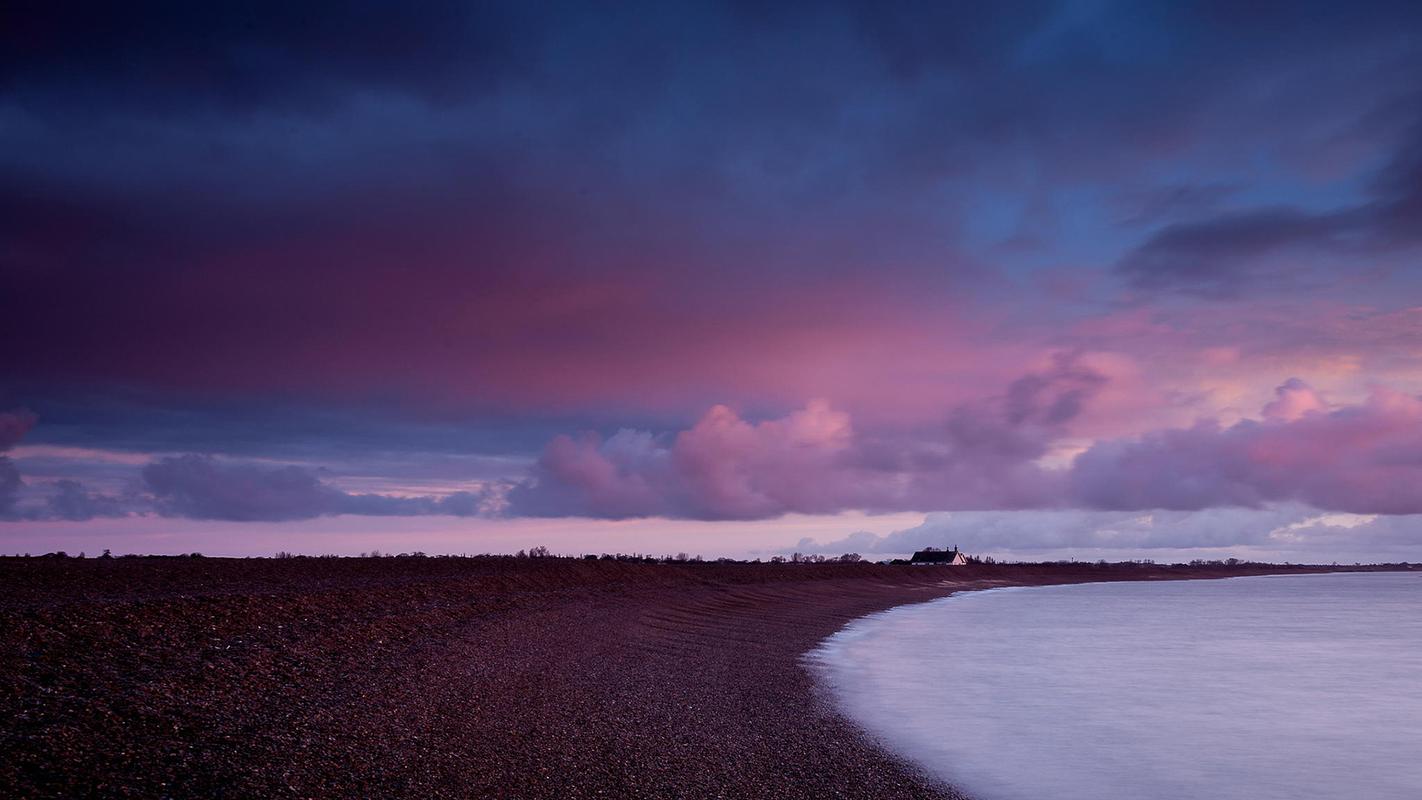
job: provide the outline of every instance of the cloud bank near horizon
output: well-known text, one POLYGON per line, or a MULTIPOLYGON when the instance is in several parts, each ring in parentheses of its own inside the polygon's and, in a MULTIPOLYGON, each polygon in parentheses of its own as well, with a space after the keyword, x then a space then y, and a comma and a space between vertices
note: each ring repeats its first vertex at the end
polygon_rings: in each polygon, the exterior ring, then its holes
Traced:
POLYGON ((958 411, 934 438, 883 440, 855 436, 848 417, 819 402, 784 419, 751 425, 723 406, 713 409, 697 425, 662 445, 650 433, 624 430, 609 439, 559 437, 538 460, 534 483, 515 490, 510 499, 514 513, 617 517, 654 516, 732 519, 852 510, 903 511, 1075 508, 1119 510, 1257 508, 1276 503, 1302 503, 1321 510, 1366 514, 1422 514, 1422 399, 1378 387, 1361 404, 1332 406, 1299 378, 1286 381, 1257 417, 1226 426, 1209 419, 1188 428, 1151 431, 1136 437, 1097 441, 1060 470, 1038 463, 1102 378, 1063 361, 1057 374, 1028 376, 1013 384, 998 407, 958 411))
MULTIPOLYGON (((345 492, 308 467, 230 461, 194 454, 156 458, 139 469, 140 482, 123 497, 89 492, 77 481, 59 480, 43 506, 17 504, 19 474, 11 463, 4 513, 14 519, 78 519, 139 513, 230 521, 287 521, 327 515, 406 516, 432 515, 757 520, 792 514, 824 515, 844 512, 1085 510, 1193 512, 1214 509, 1264 509, 1288 504, 1353 515, 1422 515, 1422 399, 1378 387, 1362 403, 1334 405, 1301 379, 1288 379, 1257 415, 1226 426, 1214 421, 1092 443, 1062 467, 1042 462, 1110 380, 1074 356, 1059 354, 1047 369, 1021 377, 993 400, 955 409, 934 434, 865 435, 855 431, 850 416, 819 400, 782 418, 750 422, 723 405, 712 408, 694 426, 670 436, 626 428, 609 437, 559 435, 549 443, 527 476, 469 484, 470 488, 435 496, 345 492)), ((34 423, 33 415, 13 411, 0 418, 12 448, 34 423)))

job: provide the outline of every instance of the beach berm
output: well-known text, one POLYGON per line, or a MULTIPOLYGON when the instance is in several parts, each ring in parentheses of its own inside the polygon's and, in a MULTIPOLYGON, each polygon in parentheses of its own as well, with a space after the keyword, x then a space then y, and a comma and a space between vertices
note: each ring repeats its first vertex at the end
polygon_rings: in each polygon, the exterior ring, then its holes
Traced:
POLYGON ((803 664, 802 655, 851 619, 893 606, 985 586, 1247 574, 1263 568, 1060 565, 897 566, 865 564, 632 563, 552 558, 0 559, 0 797, 336 798, 343 797, 655 798, 943 798, 955 795, 877 746, 833 710, 803 664))

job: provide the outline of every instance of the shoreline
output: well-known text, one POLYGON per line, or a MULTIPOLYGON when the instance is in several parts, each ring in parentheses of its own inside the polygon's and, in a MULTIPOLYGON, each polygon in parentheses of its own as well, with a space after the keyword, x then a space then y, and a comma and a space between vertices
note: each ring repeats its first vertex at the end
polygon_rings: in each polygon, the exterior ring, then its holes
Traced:
POLYGON ((959 798, 887 750, 828 705, 803 657, 855 618, 974 589, 1123 580, 1186 579, 1334 571, 1331 567, 1019 565, 916 567, 867 565, 633 564, 556 559, 121 559, 39 563, 0 558, 0 576, 13 590, 0 606, 0 745, 11 755, 0 768, 0 793, 9 796, 333 797, 368 796, 445 797, 800 797, 959 798))
MULTIPOLYGON (((1415 719, 1397 715, 1394 697, 1409 696, 1407 683, 1381 690, 1395 677, 1394 660, 1394 643, 1415 640, 1418 631, 1410 617, 1377 619, 1365 603, 1382 598, 1375 615, 1407 606, 1396 593, 1402 586, 1415 600, 1417 567, 1400 565, 1390 570, 1339 570, 1197 577, 1175 589, 1109 587, 1136 581, 1095 581, 999 586, 965 591, 860 617, 823 641, 806 659, 837 709, 888 750, 917 765, 967 796, 1007 794, 1024 797, 1090 796, 1144 796, 1197 797, 1191 772, 1167 780, 1179 742, 1194 742, 1206 758, 1238 768, 1210 793, 1288 786, 1295 796, 1306 795, 1323 776, 1308 777, 1312 764, 1327 763, 1332 751, 1302 736, 1287 758, 1278 750, 1249 750, 1256 741, 1287 739, 1301 693, 1310 696, 1318 720, 1370 719, 1379 726, 1377 756, 1361 774, 1390 775, 1389 767, 1417 738, 1415 719), (1281 666, 1273 682, 1250 684, 1260 652, 1274 654, 1276 664, 1300 665, 1297 673, 1281 666), (1253 727, 1237 727, 1236 708, 1214 704, 1223 696, 1251 696, 1253 727), (1085 766, 1102 749, 1131 753, 1133 768, 1085 766), (1369 697, 1317 690, 1340 675, 1372 689, 1369 697), (1211 674, 1226 678, 1190 685, 1189 677, 1211 674), (960 724, 964 719, 982 722, 982 731, 960 724), (1371 639, 1357 631, 1376 622, 1371 639), (958 631, 960 636, 937 637, 940 630, 958 631), (1187 699, 1156 704, 1159 697, 1187 699)), ((1388 778, 1366 790, 1391 797, 1405 778, 1388 778)), ((1348 792, 1353 783, 1329 788, 1348 792)))

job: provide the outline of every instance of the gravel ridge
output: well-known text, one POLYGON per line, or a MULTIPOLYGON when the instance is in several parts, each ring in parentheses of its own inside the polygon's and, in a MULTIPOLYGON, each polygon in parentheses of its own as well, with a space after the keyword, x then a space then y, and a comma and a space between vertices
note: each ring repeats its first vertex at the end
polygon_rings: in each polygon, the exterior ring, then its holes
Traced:
POLYGON ((0 796, 20 798, 140 797, 203 798, 485 797, 532 798, 959 798, 877 746, 822 700, 802 656, 849 620, 886 608, 986 586, 1255 574, 1265 570, 1151 567, 1101 569, 1088 565, 913 567, 860 564, 649 564, 513 558, 249 559, 126 558, 122 559, 0 559, 0 796))

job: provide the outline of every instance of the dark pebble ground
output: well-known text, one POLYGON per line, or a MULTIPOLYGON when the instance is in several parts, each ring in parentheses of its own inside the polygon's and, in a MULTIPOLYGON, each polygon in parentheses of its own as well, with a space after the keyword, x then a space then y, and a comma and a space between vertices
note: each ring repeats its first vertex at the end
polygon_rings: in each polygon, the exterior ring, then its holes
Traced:
POLYGON ((838 565, 637 564, 560 559, 6 559, 0 569, 0 798, 281 798, 285 797, 710 798, 950 798, 956 796, 880 749, 830 709, 803 666, 802 655, 850 619, 882 609, 980 586, 1245 574, 1200 568, 1096 568, 1085 565, 934 567, 838 565))

